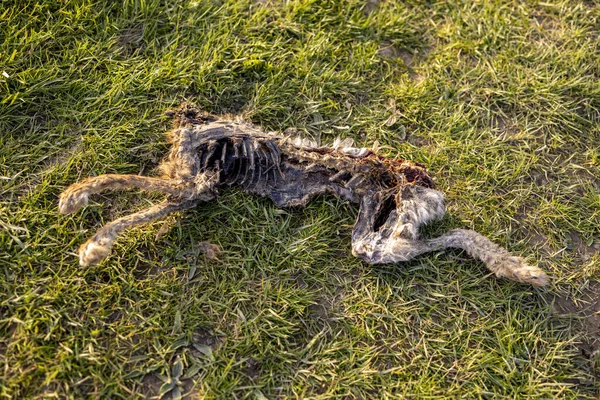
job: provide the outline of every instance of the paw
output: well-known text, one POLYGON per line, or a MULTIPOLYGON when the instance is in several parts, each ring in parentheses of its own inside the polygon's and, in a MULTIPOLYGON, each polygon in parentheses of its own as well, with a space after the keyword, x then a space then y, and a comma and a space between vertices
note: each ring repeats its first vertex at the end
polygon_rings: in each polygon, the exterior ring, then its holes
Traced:
POLYGON ((61 214, 67 214, 72 213, 77 211, 88 204, 89 194, 87 191, 80 191, 70 192, 67 190, 61 194, 59 201, 58 209, 61 214))
POLYGON ((111 247, 110 244, 102 244, 97 242, 93 240, 89 240, 80 247, 79 252, 79 264, 85 267, 96 264, 103 260, 109 255, 111 247))
POLYGON ((503 276, 516 281, 529 284, 540 287, 548 285, 549 278, 544 271, 537 267, 528 265, 521 257, 511 256, 503 260, 502 269, 495 274, 500 277, 503 276))

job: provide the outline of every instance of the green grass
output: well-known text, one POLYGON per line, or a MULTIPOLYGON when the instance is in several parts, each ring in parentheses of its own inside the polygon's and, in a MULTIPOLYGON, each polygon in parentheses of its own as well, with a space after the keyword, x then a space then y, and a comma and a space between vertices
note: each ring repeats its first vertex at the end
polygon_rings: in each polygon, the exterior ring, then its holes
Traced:
POLYGON ((182 393, 194 398, 250 399, 299 398, 598 398, 600 369, 600 84, 600 7, 593 2, 443 1, 436 2, 346 1, 101 1, 8 1, 0 9, 0 82, 0 398, 139 398, 182 393), (268 201, 229 190, 216 201, 167 219, 168 232, 156 240, 162 222, 128 232, 117 244, 109 260, 96 267, 80 268, 76 258, 77 247, 106 221, 161 200, 159 195, 108 193, 72 217, 57 214, 57 196, 68 185, 84 177, 114 172, 152 174, 168 147, 163 135, 170 125, 163 113, 186 99, 213 113, 239 113, 269 129, 298 128, 303 135, 332 140, 336 135, 349 136, 367 146, 378 140, 387 153, 426 163, 448 197, 449 217, 425 230, 432 236, 452 227, 474 228, 542 267, 553 277, 551 286, 542 290, 490 277, 484 267, 458 251, 424 256, 406 265, 369 267, 350 256, 350 233, 357 208, 332 198, 320 198, 302 210, 278 210, 268 201), (207 260, 197 249, 203 240, 223 247, 219 260, 207 260))

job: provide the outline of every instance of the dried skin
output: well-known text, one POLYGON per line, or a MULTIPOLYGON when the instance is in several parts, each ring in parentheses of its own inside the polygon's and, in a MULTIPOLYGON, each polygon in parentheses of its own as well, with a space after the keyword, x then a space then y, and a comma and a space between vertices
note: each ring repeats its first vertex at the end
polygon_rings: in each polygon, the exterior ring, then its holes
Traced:
POLYGON ((333 146, 323 147, 310 141, 282 136, 239 121, 225 120, 204 116, 192 107, 186 105, 170 114, 176 117, 178 126, 170 132, 171 150, 159 168, 163 177, 157 178, 134 175, 104 175, 86 179, 67 188, 60 196, 59 209, 60 213, 72 213, 86 205, 90 195, 107 190, 136 188, 168 194, 165 202, 140 212, 115 220, 101 229, 79 248, 80 264, 84 266, 96 263, 107 257, 114 241, 121 231, 165 216, 172 212, 192 207, 215 198, 221 188, 234 186, 248 193, 270 198, 279 207, 303 206, 316 195, 330 194, 361 205, 352 234, 352 253, 370 264, 403 262, 427 252, 453 247, 463 249, 473 257, 482 261, 496 276, 544 287, 548 280, 546 274, 537 267, 527 265, 522 258, 514 256, 475 231, 459 229, 452 230, 437 238, 423 240, 419 235, 419 226, 444 217, 444 195, 435 189, 433 181, 423 165, 405 160, 386 158, 367 148, 355 148, 350 141, 336 142, 333 146))

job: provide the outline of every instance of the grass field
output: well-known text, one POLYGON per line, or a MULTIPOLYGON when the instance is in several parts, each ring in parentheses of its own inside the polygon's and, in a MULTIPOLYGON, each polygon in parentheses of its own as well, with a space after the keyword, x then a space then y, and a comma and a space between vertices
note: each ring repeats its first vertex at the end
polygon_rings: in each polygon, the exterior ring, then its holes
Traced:
POLYGON ((400 3, 391 1, 174 1, 142 0, 106 1, 8 0, 0 7, 0 398, 144 398, 150 396, 233 399, 521 398, 598 398, 600 383, 600 5, 590 1, 441 1, 400 3), (454 227, 473 228, 546 270, 553 277, 549 288, 539 289, 494 278, 482 265, 458 251, 427 255, 407 264, 371 267, 350 256, 350 232, 358 208, 329 197, 317 199, 307 209, 278 210, 268 201, 231 190, 213 202, 128 233, 118 241, 110 258, 98 266, 83 269, 77 264, 76 248, 106 221, 160 201, 162 196, 130 192, 97 196, 84 211, 66 217, 57 213, 57 197, 66 186, 82 178, 103 173, 152 173, 168 147, 164 135, 171 125, 163 112, 187 100, 214 114, 236 113, 271 130, 299 129, 300 134, 331 141, 338 135, 354 137, 361 146, 379 142, 388 154, 426 163, 448 198, 449 216, 424 232, 432 236, 454 227), (222 246, 218 260, 207 259, 200 251, 203 240, 222 246))

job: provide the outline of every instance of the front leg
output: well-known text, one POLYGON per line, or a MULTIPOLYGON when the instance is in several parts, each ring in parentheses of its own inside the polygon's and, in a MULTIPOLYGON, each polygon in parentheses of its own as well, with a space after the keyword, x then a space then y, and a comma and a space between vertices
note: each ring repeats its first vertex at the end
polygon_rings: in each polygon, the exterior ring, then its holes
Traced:
POLYGON ((196 200, 205 201, 211 200, 214 196, 213 189, 219 178, 219 173, 202 173, 186 181, 171 179, 149 177, 137 175, 107 174, 85 179, 68 187, 59 197, 59 213, 66 214, 75 212, 87 204, 91 194, 96 194, 108 190, 117 190, 137 188, 149 191, 156 191, 170 195, 172 199, 180 201, 196 200))
POLYGON ((106 189, 120 189, 130 187, 141 187, 146 189, 163 191, 171 195, 167 201, 134 214, 120 218, 106 225, 84 244, 79 248, 80 265, 85 266, 99 262, 107 256, 116 237, 125 229, 143 224, 165 216, 172 212, 193 207, 201 201, 208 201, 214 199, 216 195, 215 186, 220 176, 216 173, 205 173, 197 175, 193 181, 182 184, 178 184, 170 180, 131 175, 104 175, 73 185, 63 193, 59 207, 62 212, 65 208, 69 211, 76 207, 81 206, 81 196, 85 196, 85 203, 90 192, 96 193, 106 189))
POLYGON ((135 175, 111 174, 106 174, 98 176, 84 179, 83 181, 71 185, 60 195, 59 204, 59 212, 63 214, 72 213, 87 205, 90 195, 100 193, 107 190, 118 190, 136 188, 152 191, 156 191, 168 194, 176 198, 181 198, 181 196, 187 186, 172 180, 135 175))
POLYGON ((166 201, 142 211, 123 217, 109 223, 102 228, 80 247, 79 252, 79 262, 81 266, 86 266, 96 264, 107 257, 114 242, 117 237, 123 230, 144 224, 163 217, 173 212, 193 207, 199 202, 196 200, 186 202, 174 203, 166 201))

